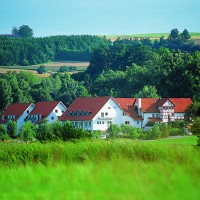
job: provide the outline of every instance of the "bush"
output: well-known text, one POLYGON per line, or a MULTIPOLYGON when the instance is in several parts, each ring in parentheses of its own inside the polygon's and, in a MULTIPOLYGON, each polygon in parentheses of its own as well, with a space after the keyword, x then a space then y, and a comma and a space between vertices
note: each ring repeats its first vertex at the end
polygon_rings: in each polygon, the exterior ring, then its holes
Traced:
POLYGON ((0 138, 2 141, 10 139, 9 138, 9 137, 6 131, 6 129, 4 125, 2 124, 0 124, 0 138))
POLYGON ((109 135, 109 137, 117 137, 120 132, 121 132, 121 128, 116 124, 111 124, 107 130, 107 132, 109 135))
POLYGON ((14 139, 17 138, 18 134, 16 133, 18 132, 17 127, 17 123, 15 121, 9 120, 7 127, 7 134, 8 134, 10 138, 14 139))
POLYGON ((132 126, 126 124, 122 124, 121 126, 121 130, 123 134, 124 137, 124 135, 129 137, 130 138, 134 139, 138 137, 139 136, 138 129, 132 126))
POLYGON ((99 139, 102 134, 102 131, 98 130, 96 130, 92 132, 92 137, 96 139, 99 139))
POLYGON ((161 123, 159 127, 160 129, 162 139, 163 138, 165 138, 169 136, 170 131, 171 127, 167 124, 165 123, 161 123))
POLYGON ((195 135, 197 135, 198 138, 197 145, 200 146, 200 117, 196 117, 198 118, 195 118, 193 124, 191 128, 191 132, 195 135))
POLYGON ((185 135, 184 134, 184 129, 182 128, 171 128, 169 134, 171 136, 185 135))
POLYGON ((55 135, 53 134, 52 125, 47 122, 49 121, 44 120, 46 121, 41 122, 39 125, 39 126, 37 130, 36 137, 39 141, 44 142, 50 140, 52 141, 56 139, 55 135))
POLYGON ((42 65, 38 68, 37 69, 38 74, 44 74, 48 71, 46 71, 46 67, 43 65, 42 65))
POLYGON ((25 141, 27 142, 28 141, 33 141, 35 139, 36 135, 36 133, 38 126, 34 125, 29 121, 23 125, 20 132, 20 138, 25 141))

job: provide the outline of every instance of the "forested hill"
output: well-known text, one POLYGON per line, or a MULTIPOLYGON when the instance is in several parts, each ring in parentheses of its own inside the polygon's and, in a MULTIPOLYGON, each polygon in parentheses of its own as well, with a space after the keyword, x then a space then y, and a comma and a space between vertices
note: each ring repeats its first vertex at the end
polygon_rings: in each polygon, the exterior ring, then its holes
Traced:
POLYGON ((190 41, 190 35, 186 29, 180 34, 177 29, 173 29, 167 40, 162 37, 158 40, 152 41, 149 39, 119 39, 114 42, 112 46, 102 46, 94 50, 91 59, 90 65, 85 72, 73 75, 72 77, 77 80, 83 82, 91 94, 99 96, 107 95, 111 95, 115 97, 159 97, 190 97, 194 99, 200 99, 200 49, 200 45, 195 45, 191 39, 190 41))
POLYGON ((3 36, 0 36, 0 66, 18 65, 22 65, 22 66, 39 64, 50 61, 57 60, 68 60, 85 61, 89 61, 93 49, 101 45, 110 45, 110 41, 100 37, 87 35, 73 35, 71 36, 55 36, 40 38, 21 38, 23 37, 15 38, 11 38, 3 36))
POLYGON ((61 100, 68 106, 76 97, 93 96, 105 96, 110 95, 116 97, 190 97, 194 100, 200 101, 200 46, 193 43, 187 30, 180 34, 177 29, 173 29, 167 40, 162 37, 158 40, 152 41, 148 39, 133 39, 129 40, 119 39, 112 43, 104 38, 100 38, 95 36, 60 36, 41 38, 12 38, 0 37, 0 59, 1 65, 27 64, 34 64, 56 59, 69 59, 69 56, 74 59, 83 59, 83 55, 90 57, 90 65, 85 72, 75 74, 71 76, 66 73, 57 73, 45 78, 39 78, 31 74, 23 72, 19 73, 13 72, 9 72, 6 74, 0 74, 0 113, 9 103, 24 102, 33 102, 57 100, 61 100))

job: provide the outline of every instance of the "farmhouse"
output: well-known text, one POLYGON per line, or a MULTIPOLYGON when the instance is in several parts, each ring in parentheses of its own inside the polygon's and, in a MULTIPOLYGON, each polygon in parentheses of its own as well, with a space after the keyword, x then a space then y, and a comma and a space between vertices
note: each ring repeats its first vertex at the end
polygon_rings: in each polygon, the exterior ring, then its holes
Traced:
POLYGON ((98 97, 78 98, 72 103, 64 114, 60 117, 60 121, 71 121, 74 126, 78 128, 83 128, 83 129, 92 131, 95 130, 99 130, 106 131, 110 124, 116 124, 120 125, 123 124, 127 124, 139 128, 144 128, 149 122, 153 122, 158 123, 167 122, 177 120, 184 120, 184 113, 186 109, 192 102, 190 98, 126 98, 114 98, 107 96, 109 97, 98 97))
POLYGON ((20 103, 10 104, 3 113, 0 119, 0 122, 6 126, 9 120, 13 120, 17 122, 18 132, 22 126, 26 121, 30 121, 34 124, 38 123, 45 119, 50 123, 60 120, 61 122, 70 121, 77 128, 82 128, 90 131, 97 130, 106 131, 111 124, 127 124, 139 128, 143 128, 151 122, 159 123, 177 120, 184 120, 184 113, 186 109, 192 102, 190 98, 114 98, 110 96, 106 96, 104 97, 87 97, 75 99, 67 109, 64 104, 60 101, 44 102, 40 102, 36 104, 28 103, 20 103))
POLYGON ((106 97, 94 97, 78 98, 74 100, 72 104, 68 107, 67 111, 60 117, 60 121, 64 122, 65 121, 69 120, 75 127, 80 128, 91 131, 96 130, 106 131, 108 128, 110 124, 121 124, 123 120, 123 115, 124 111, 123 110, 115 100, 115 99, 109 96, 104 96, 106 97))
POLYGON ((58 116, 59 118, 67 109, 65 105, 60 101, 54 101, 50 102, 40 102, 36 104, 35 103, 35 108, 29 114, 25 119, 25 121, 30 121, 35 124, 39 122, 40 122, 45 119, 48 120, 49 123, 52 123, 58 120, 58 116))
POLYGON ((0 119, 0 123, 5 125, 7 128, 8 121, 11 120, 16 121, 17 125, 18 133, 19 131, 24 123, 25 123, 25 119, 29 114, 35 107, 35 105, 31 103, 14 103, 9 105, 8 105, 7 109, 3 112, 0 119))
POLYGON ((132 99, 132 101, 129 100, 131 99, 124 98, 120 99, 116 98, 116 100, 120 105, 123 109, 127 115, 131 117, 130 124, 136 126, 134 127, 143 128, 150 122, 154 122, 156 123, 167 122, 177 120, 183 120, 184 118, 184 113, 186 109, 192 102, 190 98, 140 98, 132 99))

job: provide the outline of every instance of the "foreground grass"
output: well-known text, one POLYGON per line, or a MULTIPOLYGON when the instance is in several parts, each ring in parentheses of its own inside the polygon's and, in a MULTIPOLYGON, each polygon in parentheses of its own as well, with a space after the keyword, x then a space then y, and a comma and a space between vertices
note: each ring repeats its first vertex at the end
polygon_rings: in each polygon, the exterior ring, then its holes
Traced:
POLYGON ((38 144, 40 143, 30 144, 0 144, 0 163, 1 167, 0 176, 0 199, 99 199, 153 199, 198 199, 200 192, 199 190, 200 184, 199 180, 200 176, 200 163, 199 159, 200 153, 199 149, 191 145, 185 145, 153 143, 145 143, 129 140, 105 140, 101 141, 83 141, 75 142, 38 144))

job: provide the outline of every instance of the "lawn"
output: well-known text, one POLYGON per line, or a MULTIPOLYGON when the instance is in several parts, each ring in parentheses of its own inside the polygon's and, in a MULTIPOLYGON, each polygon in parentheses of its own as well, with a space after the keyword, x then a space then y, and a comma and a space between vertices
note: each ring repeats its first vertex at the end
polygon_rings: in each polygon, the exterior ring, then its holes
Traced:
POLYGON ((200 152, 198 148, 192 145, 197 138, 193 137, 170 140, 165 140, 153 142, 141 142, 133 140, 125 140, 121 139, 111 140, 91 140, 68 142, 61 142, 41 144, 36 142, 32 144, 0 143, 0 163, 1 167, 0 178, 0 199, 85 199, 137 199, 141 200, 174 199, 198 199, 200 195, 200 162, 199 160, 200 152), (173 141, 170 145, 169 141, 173 141))

